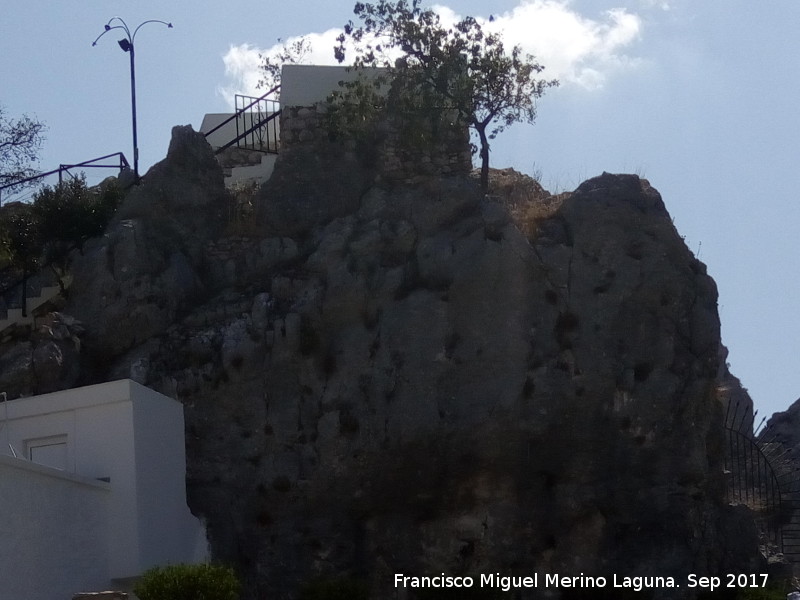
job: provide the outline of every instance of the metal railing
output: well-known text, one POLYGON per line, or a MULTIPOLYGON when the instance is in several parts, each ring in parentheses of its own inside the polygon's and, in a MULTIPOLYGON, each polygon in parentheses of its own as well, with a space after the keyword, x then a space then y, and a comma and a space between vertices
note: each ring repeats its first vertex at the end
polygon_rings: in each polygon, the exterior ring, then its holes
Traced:
POLYGON ((235 121, 236 133, 235 137, 214 151, 218 154, 234 145, 238 147, 268 153, 278 153, 278 118, 281 112, 279 102, 267 97, 277 92, 281 86, 277 86, 260 97, 254 97, 235 94, 235 113, 204 134, 207 137, 235 121))
POLYGON ((737 402, 728 405, 725 419, 726 439, 725 469, 727 500, 730 505, 745 505, 754 512, 761 531, 791 562, 800 562, 800 487, 798 483, 798 469, 791 448, 787 448, 779 435, 768 426, 762 429, 766 418, 754 429, 755 416, 749 403, 743 406, 737 402))
POLYGON ((3 189, 14 188, 58 173, 59 183, 62 183, 64 173, 71 174, 70 170, 78 168, 115 168, 120 171, 131 168, 123 152, 117 152, 82 162, 73 164, 60 164, 58 168, 7 184, 0 185, 0 204, 2 204, 2 193, 3 189), (114 163, 106 164, 99 163, 113 158, 117 159, 114 163))

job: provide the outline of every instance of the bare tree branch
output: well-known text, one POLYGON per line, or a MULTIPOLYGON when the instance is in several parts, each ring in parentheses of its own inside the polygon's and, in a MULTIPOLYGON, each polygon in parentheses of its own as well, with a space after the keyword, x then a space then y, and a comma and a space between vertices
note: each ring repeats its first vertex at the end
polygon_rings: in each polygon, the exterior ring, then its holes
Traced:
POLYGON ((34 166, 44 139, 43 134, 46 128, 44 124, 26 115, 14 120, 6 117, 4 108, 0 105, 0 185, 6 185, 30 177, 36 173, 34 166))

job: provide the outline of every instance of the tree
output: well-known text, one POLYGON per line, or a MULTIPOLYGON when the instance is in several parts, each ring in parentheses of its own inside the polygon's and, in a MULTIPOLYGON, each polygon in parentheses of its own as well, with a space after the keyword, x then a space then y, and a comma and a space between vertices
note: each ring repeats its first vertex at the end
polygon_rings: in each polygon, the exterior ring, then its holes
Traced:
POLYGON ((84 243, 88 240, 102 234, 121 201, 122 193, 117 183, 108 183, 92 188, 87 188, 85 174, 59 183, 53 187, 45 186, 35 194, 32 207, 38 221, 41 237, 44 243, 45 262, 50 263, 64 257, 75 247, 82 252, 84 243))
POLYGON ((8 205, 0 216, 0 247, 8 258, 11 265, 21 273, 22 293, 22 315, 27 317, 27 281, 29 276, 38 269, 42 252, 42 244, 41 231, 38 218, 30 204, 16 203, 8 205))
POLYGON ((542 96, 547 88, 557 86, 559 81, 536 79, 545 68, 517 45, 507 52, 500 34, 485 32, 480 22, 468 16, 448 29, 434 11, 420 7, 420 0, 398 1, 381 0, 376 4, 357 2, 353 10, 361 24, 357 27, 351 20, 344 28, 334 52, 339 63, 345 61, 348 44, 355 49, 354 68, 383 67, 386 71, 389 88, 387 105, 408 114, 426 113, 439 120, 446 111, 455 111, 459 120, 475 130, 480 144, 481 170, 481 186, 485 191, 488 187, 490 141, 514 122, 534 122, 536 115, 536 99, 542 96))
POLYGON ((9 203, 0 210, 0 254, 19 275, 23 293, 23 312, 26 304, 27 279, 41 267, 49 265, 57 276, 63 293, 62 275, 67 270, 69 252, 75 248, 82 252, 84 243, 91 238, 101 235, 122 199, 121 188, 114 182, 88 189, 83 175, 74 179, 60 183, 53 187, 46 186, 35 194, 33 203, 28 204, 19 202, 9 203))
POLYGON ((25 115, 15 120, 10 119, 5 116, 5 110, 0 104, 0 186, 10 184, 37 174, 31 165, 38 159, 38 153, 41 147, 45 125, 25 115))

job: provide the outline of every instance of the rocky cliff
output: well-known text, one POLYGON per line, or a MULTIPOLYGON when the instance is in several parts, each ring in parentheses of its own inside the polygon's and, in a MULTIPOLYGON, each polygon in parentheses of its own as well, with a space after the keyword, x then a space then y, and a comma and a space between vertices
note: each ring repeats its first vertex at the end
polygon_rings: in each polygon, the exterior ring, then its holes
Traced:
MULTIPOLYGON (((380 183, 363 164, 344 171, 332 156, 316 159, 312 170, 294 155, 278 161, 275 174, 256 199, 257 228, 246 236, 225 225, 223 177, 201 135, 176 127, 169 154, 130 195, 105 236, 74 260, 74 283, 65 311, 83 323, 83 380, 130 376, 182 401, 186 408, 190 505, 207 522, 214 556, 237 564, 246 582, 246 598, 294 598, 300 584, 315 577, 351 576, 365 581, 373 598, 414 597, 393 589, 394 574, 558 573, 674 576, 683 584, 686 574, 749 570, 756 565, 756 532, 731 516, 723 500, 723 409, 718 394, 721 353, 715 284, 678 235, 657 191, 637 176, 604 174, 583 183, 574 193, 552 197, 532 181, 509 172, 494 172, 492 193, 484 196, 469 176, 444 176, 380 183)), ((638 597, 692 598, 692 590, 651 590, 638 597)), ((562 588, 550 597, 580 597, 562 588)))

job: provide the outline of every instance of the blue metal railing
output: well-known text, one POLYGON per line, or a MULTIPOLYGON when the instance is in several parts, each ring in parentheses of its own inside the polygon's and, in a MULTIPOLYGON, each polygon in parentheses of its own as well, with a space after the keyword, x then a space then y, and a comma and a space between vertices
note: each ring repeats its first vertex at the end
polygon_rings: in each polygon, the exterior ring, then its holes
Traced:
POLYGON ((0 185, 0 205, 2 202, 2 191, 5 189, 18 187, 49 176, 57 173, 60 184, 63 180, 64 173, 70 174, 69 171, 76 168, 115 168, 120 171, 131 168, 123 152, 118 152, 79 163, 73 164, 60 164, 58 168, 6 184, 0 185), (100 163, 99 161, 105 161, 116 157, 116 162, 109 164, 100 163))

